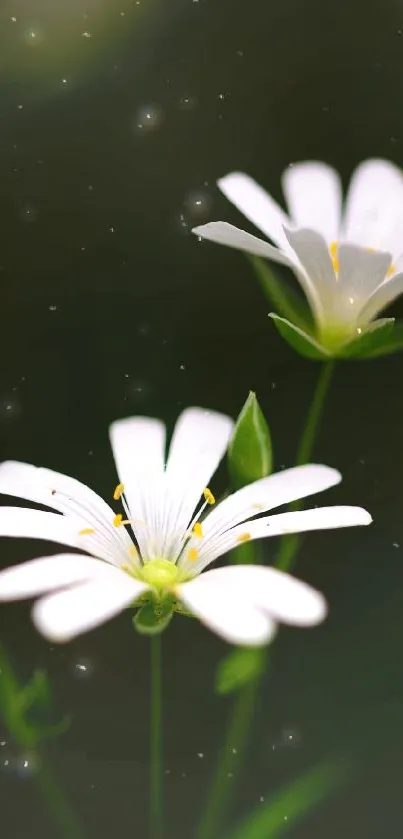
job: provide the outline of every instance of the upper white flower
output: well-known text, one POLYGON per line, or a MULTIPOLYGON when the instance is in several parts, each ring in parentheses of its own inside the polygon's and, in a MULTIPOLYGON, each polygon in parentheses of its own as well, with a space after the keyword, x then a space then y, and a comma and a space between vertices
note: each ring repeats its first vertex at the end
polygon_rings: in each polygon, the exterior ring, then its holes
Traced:
POLYGON ((289 215, 250 177, 242 173, 231 173, 217 182, 220 190, 255 226, 275 243, 276 247, 226 222, 212 222, 193 229, 198 236, 284 264, 293 269, 306 295, 315 320, 318 338, 328 342, 333 338, 336 344, 356 335, 403 291, 403 172, 388 161, 373 159, 360 164, 353 174, 343 210, 342 189, 339 175, 332 167, 320 162, 305 162, 291 166, 283 173, 282 184, 289 215))
POLYGON ((4 601, 43 595, 34 605, 33 618, 38 629, 52 641, 63 642, 107 620, 148 592, 156 599, 171 595, 229 642, 254 645, 269 641, 278 621, 301 625, 314 625, 323 619, 327 610, 323 596, 302 582, 270 567, 233 565, 200 574, 215 559, 246 540, 294 532, 367 524, 372 520, 365 510, 355 507, 329 507, 256 518, 261 513, 321 491, 341 481, 338 471, 318 464, 289 469, 253 483, 221 501, 200 523, 200 514, 215 501, 207 485, 226 450, 234 423, 226 416, 192 407, 182 413, 176 424, 165 466, 165 425, 157 419, 138 417, 117 421, 110 427, 110 440, 120 481, 114 493, 114 500, 121 501, 128 521, 85 485, 60 473, 11 460, 0 465, 0 492, 55 509, 57 513, 18 507, 0 507, 0 536, 46 539, 84 550, 88 555, 65 553, 36 559, 0 572, 0 599, 4 601))

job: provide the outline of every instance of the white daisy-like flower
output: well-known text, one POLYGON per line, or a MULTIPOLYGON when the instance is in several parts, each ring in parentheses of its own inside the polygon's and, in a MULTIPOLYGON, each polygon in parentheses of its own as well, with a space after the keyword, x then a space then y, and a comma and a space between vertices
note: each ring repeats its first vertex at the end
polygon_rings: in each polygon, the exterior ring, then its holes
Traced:
POLYGON ((283 173, 282 184, 289 214, 284 211, 265 190, 246 174, 234 172, 217 181, 220 190, 274 245, 223 221, 212 222, 192 230, 200 237, 287 265, 294 271, 309 303, 315 323, 315 336, 320 344, 329 349, 336 348, 361 335, 382 310, 403 292, 403 172, 387 160, 371 159, 360 164, 353 174, 343 208, 342 187, 339 175, 332 167, 320 162, 305 162, 291 166, 283 173))
POLYGON ((1 536, 45 539, 83 550, 87 554, 65 553, 38 558, 0 572, 0 601, 39 597, 32 610, 35 626, 53 642, 64 642, 104 622, 147 595, 161 605, 167 597, 180 604, 229 642, 250 645, 265 644, 271 637, 278 621, 299 625, 314 625, 324 619, 327 607, 323 596, 306 584, 270 567, 234 565, 204 572, 212 562, 244 541, 287 533, 368 524, 372 517, 359 507, 330 507, 265 516, 266 511, 325 490, 341 481, 340 472, 322 465, 308 465, 290 469, 260 480, 232 494, 201 518, 207 508, 214 506, 214 497, 207 485, 226 450, 233 427, 231 419, 223 415, 193 407, 183 411, 176 424, 165 465, 165 426, 159 419, 137 417, 116 421, 110 428, 110 440, 120 482, 112 497, 123 505, 124 513, 117 513, 90 488, 76 480, 55 471, 9 460, 0 466, 0 492, 55 509, 57 513, 18 507, 0 507, 0 532, 1 536))

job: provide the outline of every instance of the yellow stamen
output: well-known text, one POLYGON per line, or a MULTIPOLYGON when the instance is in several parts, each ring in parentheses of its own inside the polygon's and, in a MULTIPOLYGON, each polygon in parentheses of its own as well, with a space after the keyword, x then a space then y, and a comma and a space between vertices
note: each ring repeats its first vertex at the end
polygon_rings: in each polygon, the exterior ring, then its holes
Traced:
POLYGON ((193 527, 193 529, 192 531, 194 535, 200 538, 202 538, 203 534, 202 529, 202 525, 198 522, 196 522, 193 527))
POLYGON ((333 266, 333 267, 336 273, 338 273, 339 269, 338 248, 338 243, 339 242, 335 241, 330 244, 329 250, 333 266))
POLYGON ((92 528, 84 528, 80 530, 79 533, 80 536, 91 535, 95 533, 95 530, 92 528))
POLYGON ((199 552, 196 548, 190 548, 188 552, 187 557, 189 560, 193 562, 194 561, 198 558, 199 552))
POLYGON ((130 572, 131 569, 129 565, 127 564, 123 564, 120 566, 123 571, 130 572))
POLYGON ((113 520, 113 525, 116 527, 120 527, 120 526, 136 524, 139 525, 144 525, 144 522, 140 520, 130 519, 123 519, 122 514, 116 514, 113 520))
POLYGON ((251 539, 251 535, 249 532, 245 532, 243 533, 242 533, 238 536, 236 541, 242 543, 250 540, 251 539))
POLYGON ((137 558, 138 554, 138 552, 135 546, 133 544, 129 547, 128 552, 131 558, 137 558))
POLYGON ((203 489, 203 494, 207 504, 211 505, 215 504, 215 498, 213 494, 210 489, 207 487, 203 489))
POLYGON ((120 482, 116 487, 113 494, 113 500, 118 501, 121 497, 124 491, 124 485, 120 482))

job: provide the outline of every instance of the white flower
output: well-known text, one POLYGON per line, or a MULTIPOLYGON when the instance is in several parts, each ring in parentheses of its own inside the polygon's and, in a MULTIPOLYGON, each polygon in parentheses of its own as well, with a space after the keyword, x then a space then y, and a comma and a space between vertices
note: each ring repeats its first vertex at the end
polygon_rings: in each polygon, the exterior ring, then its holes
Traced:
POLYGON ((326 346, 338 346, 359 335, 379 313, 403 292, 403 172, 388 161, 373 159, 360 164, 353 174, 343 210, 341 181, 337 171, 322 162, 304 162, 290 167, 283 173, 282 184, 289 211, 289 215, 250 177, 242 173, 232 173, 218 181, 218 186, 227 198, 263 233, 274 242, 275 246, 225 222, 212 222, 194 229, 195 235, 289 266, 295 273, 308 300, 315 322, 317 339, 326 346))
POLYGON ((200 521, 200 514, 215 501, 207 485, 225 452, 234 425, 227 416, 190 407, 177 420, 165 467, 165 424, 155 419, 136 417, 115 422, 110 429, 110 440, 120 481, 113 498, 122 503, 127 521, 82 482, 50 470, 12 461, 0 465, 0 492, 55 509, 57 513, 17 507, 0 507, 0 536, 44 539, 84 550, 86 554, 65 553, 39 558, 0 572, 0 601, 42 596, 33 608, 33 622, 46 637, 56 642, 64 642, 106 621, 148 592, 156 599, 172 596, 229 642, 254 645, 269 641, 278 620, 297 625, 314 625, 325 618, 326 606, 323 596, 305 584, 270 567, 235 565, 200 573, 217 558, 246 540, 287 533, 371 523, 371 516, 358 507, 329 507, 256 518, 258 514, 335 486, 342 478, 336 470, 320 465, 308 465, 287 470, 254 483, 227 497, 200 521))

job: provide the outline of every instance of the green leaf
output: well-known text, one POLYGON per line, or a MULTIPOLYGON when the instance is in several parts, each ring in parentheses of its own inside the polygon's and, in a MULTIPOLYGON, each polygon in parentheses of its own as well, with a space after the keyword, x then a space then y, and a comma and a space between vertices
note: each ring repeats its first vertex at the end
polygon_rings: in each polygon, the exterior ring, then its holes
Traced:
POLYGON ((149 635, 154 635, 163 631, 172 619, 174 602, 170 597, 160 601, 151 600, 141 607, 133 618, 133 623, 135 628, 139 633, 149 635))
POLYGON ((314 809, 322 800, 349 780, 351 776, 351 766, 340 760, 329 760, 321 764, 292 783, 265 804, 260 804, 229 837, 229 839, 277 839, 305 814, 314 809))
POLYGON ((60 721, 52 725, 46 726, 40 728, 36 725, 35 731, 37 735, 39 740, 43 741, 47 739, 52 739, 58 736, 67 732, 71 726, 71 718, 69 715, 65 715, 60 721))
POLYGON ((21 689, 19 697, 19 706, 21 711, 26 711, 37 702, 43 706, 49 706, 50 702, 50 689, 46 672, 37 670, 33 675, 31 679, 24 688, 21 689))
POLYGON ((243 687, 250 682, 258 678, 262 670, 264 663, 264 651, 260 648, 251 648, 239 647, 230 652, 220 663, 216 672, 215 691, 220 694, 228 694, 243 687))
POLYGON ((268 475, 272 469, 272 446, 269 428, 261 410, 255 393, 251 391, 237 419, 228 450, 228 465, 232 486, 237 489, 268 475))
POLYGON ((385 354, 383 348, 389 343, 394 331, 394 318, 385 318, 376 320, 363 330, 361 334, 356 337, 341 349, 338 354, 342 358, 350 358, 363 359, 370 358, 385 354))
POLYGON ((252 264, 261 286, 265 294, 275 309, 286 319, 300 326, 304 331, 311 332, 314 326, 312 315, 308 303, 302 295, 295 292, 287 283, 276 277, 268 263, 258 257, 252 256, 248 256, 249 259, 252 264))
POLYGON ((333 354, 320 344, 310 335, 302 329, 285 319, 272 312, 268 315, 274 322, 280 334, 297 353, 312 360, 319 360, 321 361, 328 360, 333 357, 333 354))

